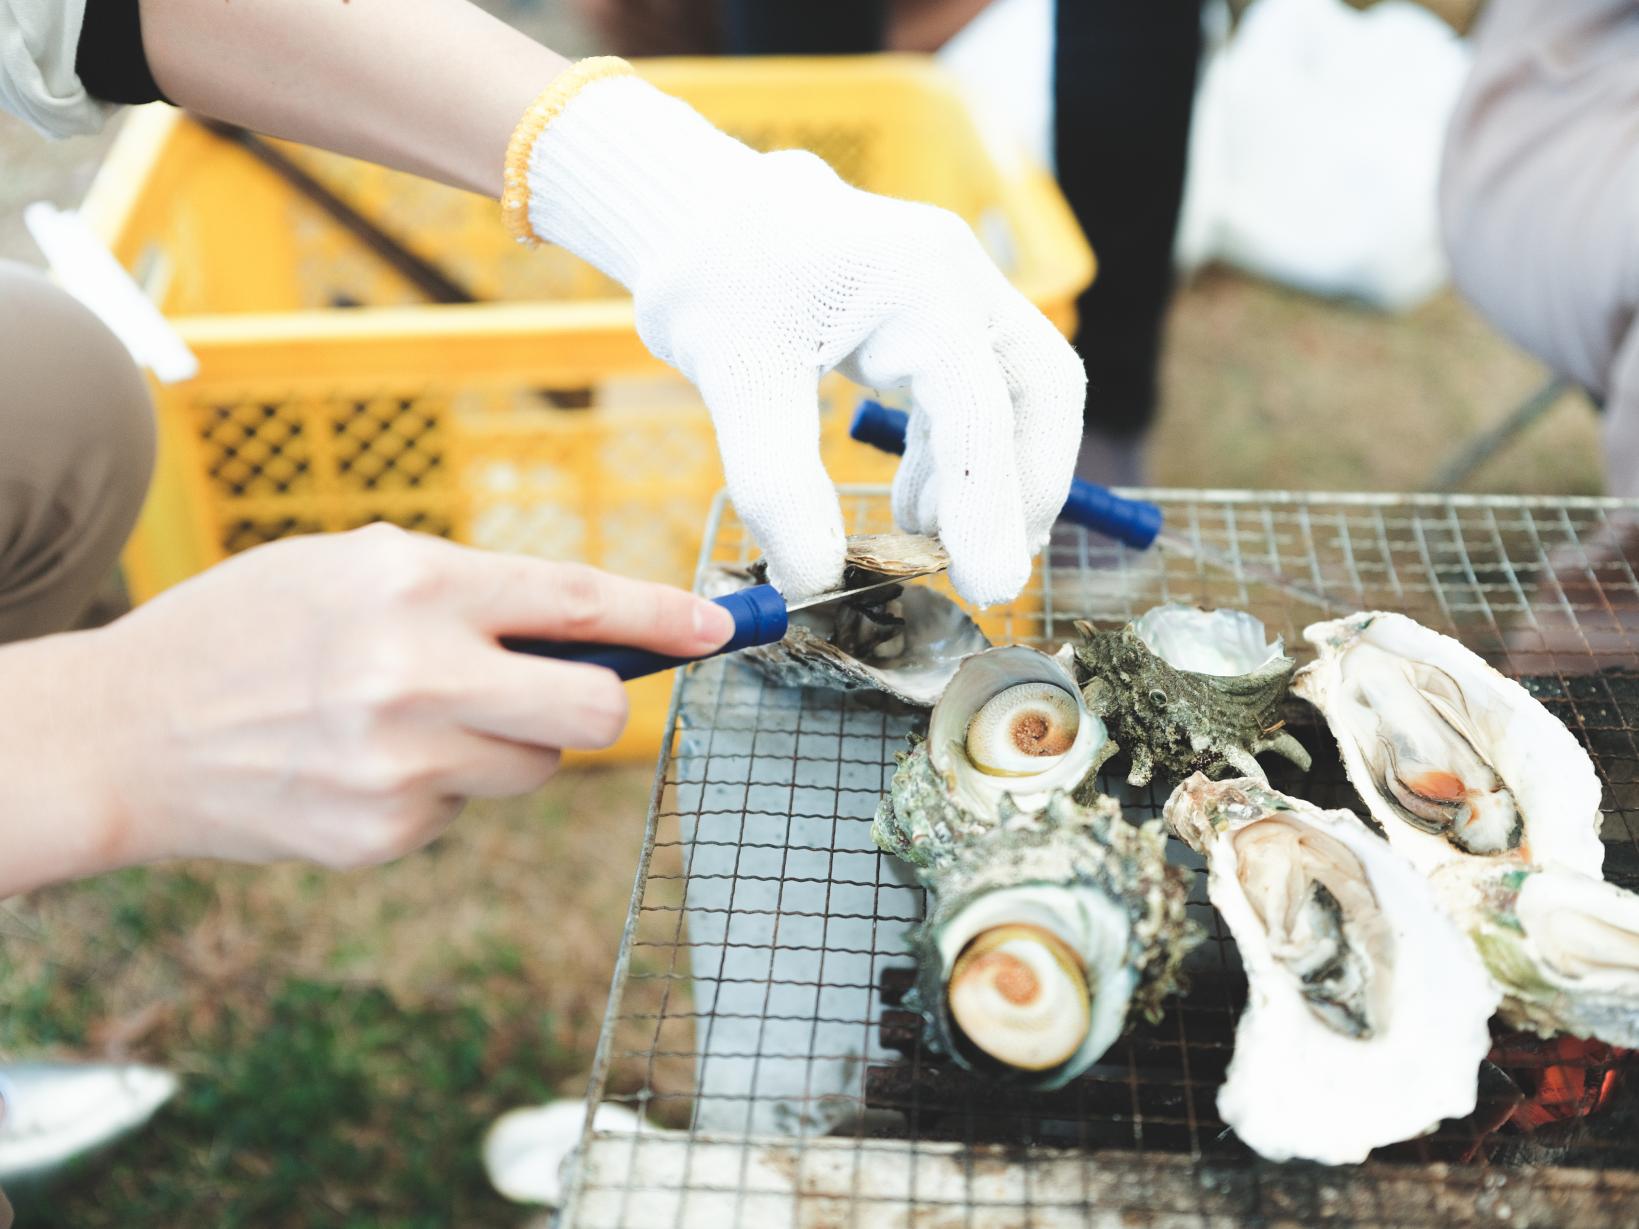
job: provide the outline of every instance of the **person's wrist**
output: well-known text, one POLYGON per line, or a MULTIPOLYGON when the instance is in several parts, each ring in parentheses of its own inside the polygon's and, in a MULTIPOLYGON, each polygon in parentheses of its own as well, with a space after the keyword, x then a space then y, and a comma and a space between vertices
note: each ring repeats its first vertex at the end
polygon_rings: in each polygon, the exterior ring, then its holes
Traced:
POLYGON ((640 80, 621 62, 605 60, 584 61, 561 76, 520 122, 509 157, 503 209, 514 235, 526 242, 550 242, 570 250, 629 287, 658 256, 687 250, 702 219, 721 211, 716 206, 757 158, 756 152, 716 128, 685 103, 640 80), (582 67, 596 62, 607 66, 596 72, 582 67))
POLYGON ((7 893, 88 876, 160 857, 125 803, 124 787, 136 770, 134 714, 123 713, 121 671, 128 668, 108 629, 53 636, 0 649, 0 695, 4 695, 4 749, 0 754, 6 780, 0 784, 0 825, 6 845, 0 892, 7 893))

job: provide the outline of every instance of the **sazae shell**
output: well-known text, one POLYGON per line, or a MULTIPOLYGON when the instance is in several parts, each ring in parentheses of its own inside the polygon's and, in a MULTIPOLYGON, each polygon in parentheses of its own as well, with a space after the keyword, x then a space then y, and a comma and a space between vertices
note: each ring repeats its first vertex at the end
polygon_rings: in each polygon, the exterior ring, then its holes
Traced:
POLYGON ((914 1004, 924 1014, 928 1043, 960 1064, 1036 1088, 1058 1088, 1099 1060, 1133 1017, 1158 1020, 1163 997, 1178 989, 1182 957, 1204 937, 1186 913, 1187 873, 1166 863, 1164 834, 1158 822, 1139 827, 1124 822, 1114 801, 1105 797, 1084 808, 1058 793, 1037 813, 1015 813, 1002 824, 934 850, 919 874, 930 895, 926 919, 913 936, 920 972, 914 1004))
POLYGON ((1206 611, 1175 605, 1155 608, 1118 630, 1102 631, 1085 622, 1076 624, 1082 638, 1074 651, 1087 706, 1107 723, 1112 736, 1131 756, 1130 784, 1146 785, 1158 770, 1174 780, 1199 771, 1214 777, 1228 772, 1264 779, 1255 755, 1270 750, 1307 769, 1309 753, 1283 728, 1281 709, 1296 662, 1285 654, 1280 638, 1268 642, 1262 623, 1247 613, 1229 610, 1206 611))

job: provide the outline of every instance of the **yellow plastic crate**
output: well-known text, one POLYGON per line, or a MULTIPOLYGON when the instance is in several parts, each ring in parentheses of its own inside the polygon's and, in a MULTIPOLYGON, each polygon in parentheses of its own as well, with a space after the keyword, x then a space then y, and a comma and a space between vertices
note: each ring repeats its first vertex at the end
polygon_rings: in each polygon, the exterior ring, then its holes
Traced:
MULTIPOLYGON (((431 306, 399 273, 251 155, 159 105, 131 114, 86 200, 85 215, 177 326, 202 365, 195 380, 155 389, 161 440, 156 482, 123 562, 134 598, 142 600, 246 547, 296 533, 341 530, 379 519, 493 549, 588 561, 618 573, 688 584, 710 501, 723 482, 708 416, 691 387, 649 356, 635 334, 631 304, 621 288, 559 249, 521 250, 504 233, 494 201, 291 144, 277 147, 410 249, 449 272, 482 302, 431 306)), ((992 156, 962 99, 938 70, 919 57, 669 61, 640 64, 642 74, 757 148, 809 147, 862 188, 941 204, 966 218, 1014 283, 1068 333, 1076 298, 1092 277, 1092 256, 1056 186, 1044 171, 992 156)), ((822 388, 824 458, 836 482, 886 482, 895 462, 847 439, 848 415, 860 391, 835 377, 822 388)), ((657 747, 670 683, 664 678, 632 684, 634 721, 618 752, 645 758, 657 747)))

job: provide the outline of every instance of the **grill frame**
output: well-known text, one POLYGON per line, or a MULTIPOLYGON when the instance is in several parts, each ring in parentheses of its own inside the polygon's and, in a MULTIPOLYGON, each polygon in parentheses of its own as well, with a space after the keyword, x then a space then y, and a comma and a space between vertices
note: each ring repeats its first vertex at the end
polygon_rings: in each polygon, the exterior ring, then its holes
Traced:
MULTIPOLYGON (((832 927, 851 920, 835 889, 859 889, 904 900, 892 859, 860 848, 863 797, 886 788, 895 738, 921 719, 880 698, 772 688, 741 665, 720 659, 679 672, 626 924, 590 1084, 589 1107, 610 1098, 674 1121, 682 1104, 703 1107, 682 1128, 627 1137, 594 1131, 588 1115, 562 1221, 586 1229, 646 1225, 899 1225, 920 1214, 941 1226, 1082 1224, 1093 1211, 1138 1215, 1156 1225, 1606 1224, 1639 1193, 1639 1141, 1592 1143, 1585 1123, 1571 1123, 1558 1165, 1538 1139, 1491 1149, 1483 1120, 1456 1124, 1345 1169, 1264 1162, 1220 1131, 1210 1098, 1239 1013, 1231 939, 1206 902, 1200 860, 1174 839, 1169 853, 1196 870, 1191 911, 1210 933, 1194 987, 1157 1026, 1136 1028, 1092 1073, 1091 1087, 1128 1088, 1131 1111, 1090 1117, 1084 1080, 1056 1103, 1005 1094, 925 1054, 881 995, 881 969, 911 966, 883 928, 913 919, 873 904, 869 952, 830 943, 832 927), (855 1121, 841 1134, 770 1129, 770 1100, 810 1111, 816 1062, 769 1041, 785 1018, 766 1007, 773 995, 814 990, 814 1037, 825 1023, 819 1001, 828 992, 868 998, 866 1016, 837 1022, 863 1031, 855 1121), (712 1012, 680 1009, 698 988, 717 1006, 727 988, 761 981, 766 994, 754 1051, 724 1059, 712 1012), (704 1070, 751 1061, 743 1129, 712 1129, 704 1070), (778 937, 791 920, 820 927, 816 983, 777 974, 778 953, 814 949, 778 937), (831 846, 792 838, 794 825, 828 818, 811 810, 814 772, 834 767, 831 846), (793 854, 828 859, 821 910, 785 909, 785 893, 814 880, 787 873, 793 854), (710 790, 743 788, 738 841, 704 835, 710 790), (726 909, 694 900, 686 874, 705 892, 720 875, 699 869, 702 849, 717 858, 734 849, 726 909), (804 1097, 759 1097, 759 1078, 804 1066, 804 1097), (868 957, 869 983, 826 981, 825 960, 868 957), (742 979, 724 974, 728 956, 768 949, 769 972, 742 979), (1183 1080, 1150 1080, 1142 1058, 1176 1051, 1183 1080), (732 937, 730 926, 756 920, 768 890, 776 894, 767 935, 732 937), (695 1070, 688 1092, 672 1092, 656 1068, 689 1059, 695 1070), (877 859, 871 879, 836 876, 837 857, 877 859), (778 874, 740 872, 746 853, 781 862, 778 874), (721 948, 715 977, 678 963, 721 948), (784 790, 791 800, 782 831, 765 801, 784 790), (757 780, 758 764, 787 761, 788 779, 757 780), (648 1059, 636 1092, 623 1093, 633 1057, 648 1059), (725 912, 721 939, 697 938, 717 912, 725 912), (669 1050, 686 1019, 706 1031, 669 1050), (713 756, 745 771, 713 779, 713 756), (670 934, 652 938, 654 913, 672 919, 670 934), (882 1105, 884 1085, 908 1098, 892 1110, 882 1105), (1132 1127, 1132 1139, 1111 1141, 1109 1125, 1132 1127), (1019 1118, 999 1135, 982 1124, 1019 1118)), ((1329 614, 1240 570, 1274 571, 1351 608, 1403 609, 1521 676, 1591 749, 1605 792, 1607 878, 1639 888, 1639 653, 1618 606, 1639 614, 1639 579, 1622 553, 1602 561, 1590 539, 1639 524, 1639 502, 1599 498, 1447 496, 1172 490, 1136 492, 1160 503, 1194 555, 1141 554, 1062 525, 1030 591, 1016 605, 981 617, 993 640, 1053 644, 1070 635, 1072 618, 1129 619, 1162 598, 1251 609, 1299 655, 1301 626, 1329 614)), ((749 558, 750 540, 721 495, 707 524, 700 567, 749 558)), ((845 518, 854 533, 888 529, 886 488, 843 487, 845 518)), ((1106 775, 1104 786, 1134 819, 1156 815, 1173 781, 1134 791, 1106 775)), ((1362 808, 1331 759, 1309 796, 1320 805, 1362 808)), ((1639 1122, 1639 1072, 1626 1072, 1616 1103, 1639 1122)), ((1305 777, 1266 758, 1273 785, 1302 794, 1305 777)), ((1318 760, 1334 750, 1322 724, 1299 731, 1318 760)))

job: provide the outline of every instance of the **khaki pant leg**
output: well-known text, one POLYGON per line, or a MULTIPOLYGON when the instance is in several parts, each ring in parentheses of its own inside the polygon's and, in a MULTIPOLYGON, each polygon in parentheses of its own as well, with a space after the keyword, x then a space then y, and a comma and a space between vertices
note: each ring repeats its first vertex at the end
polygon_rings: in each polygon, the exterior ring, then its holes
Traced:
POLYGON ((1639 0, 1492 0, 1475 34, 1475 61, 1448 133, 1441 188, 1442 224, 1456 284, 1502 332, 1605 402, 1608 475, 1612 493, 1639 495, 1639 92, 1639 0))
POLYGON ((0 644, 66 629, 83 612, 116 563, 145 497, 154 459, 154 418, 145 380, 120 342, 90 311, 35 270, 0 261, 0 644))

